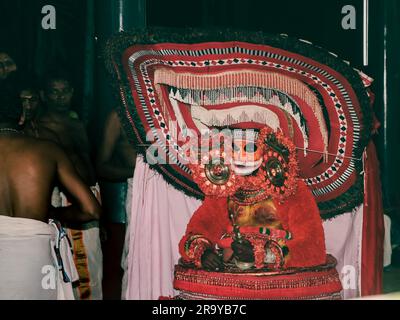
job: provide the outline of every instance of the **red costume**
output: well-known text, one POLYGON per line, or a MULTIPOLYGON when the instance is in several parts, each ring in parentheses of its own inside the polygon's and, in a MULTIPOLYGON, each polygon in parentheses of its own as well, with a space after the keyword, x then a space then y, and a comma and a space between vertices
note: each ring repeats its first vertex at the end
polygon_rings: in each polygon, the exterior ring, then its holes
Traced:
MULTIPOLYGON (((175 277, 175 289, 189 292, 193 297, 202 292, 202 297, 214 298, 227 284, 233 290, 241 288, 240 292, 223 292, 222 298, 283 297, 318 298, 336 295, 341 289, 333 257, 326 266, 286 270, 288 266, 321 264, 323 260, 324 244, 320 223, 315 215, 317 202, 321 218, 325 221, 341 215, 353 216, 352 210, 362 211, 362 243, 350 243, 334 251, 327 232, 327 244, 339 261, 338 272, 345 265, 353 265, 360 273, 358 281, 363 295, 380 293, 382 275, 383 213, 376 158, 370 146, 372 115, 368 97, 371 80, 344 61, 320 47, 282 35, 278 36, 225 30, 214 31, 200 30, 174 30, 152 29, 136 31, 132 34, 121 34, 111 41, 106 49, 107 65, 114 77, 115 90, 120 96, 120 113, 130 140, 167 182, 191 197, 205 199, 203 206, 196 212, 180 245, 180 252, 184 260, 201 267, 201 256, 205 248, 214 248, 219 255, 223 251, 225 261, 231 256, 230 241, 242 236, 253 244, 256 268, 268 267, 248 279, 247 274, 237 270, 234 277, 229 273, 215 272, 179 265, 175 277), (188 166, 186 151, 190 141, 206 129, 266 125, 283 133, 293 141, 298 149, 290 151, 291 157, 296 153, 300 170, 299 176, 289 175, 287 184, 271 190, 263 173, 274 174, 276 162, 257 168, 258 172, 248 173, 248 167, 238 164, 236 168, 212 163, 207 166, 188 166), (286 279, 271 277, 270 266, 285 269, 275 272, 286 279), (319 286, 336 278, 333 287, 319 286), (250 286, 254 289, 248 296, 242 291, 250 286), (343 253, 354 249, 354 254, 349 258, 343 253), (204 290, 205 281, 211 286, 210 291, 204 290), (319 274, 328 267, 332 273, 319 274), (285 287, 283 291, 273 292, 277 287, 285 287), (212 179, 217 178, 214 182, 206 179, 207 173, 212 179), (305 287, 313 291, 304 294, 305 287)), ((140 261, 142 279, 152 276, 151 260, 138 251, 131 257, 134 262, 140 261)), ((162 279, 169 279, 171 266, 166 265, 160 272, 162 279)), ((339 223, 337 230, 342 239, 347 239, 346 229, 341 232, 339 223)), ((161 250, 155 241, 150 252, 161 250)), ((150 218, 148 227, 158 228, 150 218)), ((159 284, 155 283, 151 291, 159 290, 159 284)), ((184 219, 184 215, 177 213, 177 219, 184 219)), ((333 219, 328 225, 336 225, 333 219)))
MULTIPOLYGON (((297 178, 297 165, 292 152, 294 148, 289 140, 276 133, 281 150, 289 151, 291 155, 285 158, 281 153, 275 152, 266 143, 261 156, 264 157, 263 165, 258 169, 257 175, 230 177, 226 181, 234 181, 233 189, 223 192, 222 198, 219 190, 220 186, 212 188, 202 173, 202 165, 199 170, 194 169, 194 179, 208 195, 201 206, 194 214, 188 225, 186 233, 180 243, 180 253, 185 262, 193 263, 201 269, 201 257, 206 249, 224 249, 224 260, 228 260, 232 255, 231 244, 235 236, 233 225, 237 224, 243 237, 253 244, 256 268, 268 267, 268 255, 265 249, 271 239, 276 246, 270 246, 274 268, 278 266, 279 254, 280 250, 284 259, 279 266, 284 268, 295 267, 306 267, 322 265, 326 262, 326 256, 324 234, 322 223, 317 205, 311 192, 303 182, 297 178), (278 159, 283 165, 285 182, 278 186, 269 181, 269 173, 265 165, 278 159)), ((266 128, 261 131, 257 146, 262 147, 271 131, 266 128)))

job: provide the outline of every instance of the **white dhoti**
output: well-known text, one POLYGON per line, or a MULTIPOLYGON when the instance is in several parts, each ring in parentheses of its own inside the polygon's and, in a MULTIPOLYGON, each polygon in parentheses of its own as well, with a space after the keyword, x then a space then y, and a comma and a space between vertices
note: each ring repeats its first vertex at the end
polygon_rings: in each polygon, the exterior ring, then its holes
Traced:
POLYGON ((47 224, 37 220, 0 216, 0 300, 74 300, 72 282, 79 280, 73 260, 70 244, 63 230, 58 228, 54 222, 47 224))
MULTIPOLYGON (((74 254, 74 259, 79 275, 79 285, 74 291, 76 300, 101 300, 103 297, 102 290, 103 268, 103 257, 101 247, 99 224, 98 220, 81 225, 77 228, 65 228, 72 242, 74 254)), ((58 188, 54 188, 52 196, 52 205, 55 207, 65 207, 71 204, 64 193, 60 192, 58 188)), ((90 188, 100 203, 101 202, 100 195, 99 184, 90 188)))

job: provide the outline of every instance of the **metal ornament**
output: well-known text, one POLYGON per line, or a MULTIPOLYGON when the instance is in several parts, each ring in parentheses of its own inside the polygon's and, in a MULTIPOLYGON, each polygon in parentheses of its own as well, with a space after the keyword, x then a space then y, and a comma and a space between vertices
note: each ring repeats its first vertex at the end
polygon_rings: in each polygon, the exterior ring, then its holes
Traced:
POLYGON ((219 159, 214 159, 213 158, 212 163, 208 164, 205 165, 205 173, 208 180, 212 183, 218 185, 223 185, 227 183, 229 179, 231 174, 231 170, 229 166, 225 165, 223 159, 221 158, 219 159))
POLYGON ((285 180, 285 171, 283 166, 281 162, 276 158, 271 158, 265 163, 265 168, 268 178, 274 186, 279 187, 280 187, 284 186, 285 180))

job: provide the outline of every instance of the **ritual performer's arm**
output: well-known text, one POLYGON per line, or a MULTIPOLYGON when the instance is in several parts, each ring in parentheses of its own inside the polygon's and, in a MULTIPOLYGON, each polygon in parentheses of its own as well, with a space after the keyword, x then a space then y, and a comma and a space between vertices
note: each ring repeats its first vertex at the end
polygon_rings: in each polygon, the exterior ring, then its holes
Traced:
POLYGON ((61 184, 77 203, 77 205, 74 204, 68 207, 60 208, 52 208, 56 218, 65 222, 86 222, 99 219, 101 212, 101 207, 93 194, 87 185, 82 180, 77 173, 67 155, 59 147, 55 146, 48 152, 52 153, 56 160, 57 168, 57 178, 61 184))
POLYGON ((323 265, 326 261, 326 253, 323 227, 318 207, 314 198, 311 192, 303 181, 299 180, 297 191, 295 195, 287 199, 280 209, 287 212, 288 223, 288 227, 291 234, 291 239, 286 241, 286 245, 288 249, 288 254, 285 260, 285 267, 305 267, 323 265))
MULTIPOLYGON (((125 181, 133 176, 133 166, 115 165, 112 161, 113 154, 114 154, 117 143, 121 136, 122 131, 122 127, 120 121, 116 112, 112 111, 107 118, 103 132, 102 140, 97 157, 96 162, 96 166, 97 172, 99 177, 108 181, 121 182, 125 181)), ((131 162, 134 164, 134 161, 131 162)))
POLYGON ((226 231, 227 227, 229 224, 227 204, 227 199, 223 198, 219 199, 207 197, 200 208, 193 215, 187 227, 186 233, 180 242, 179 247, 180 253, 184 261, 194 263, 198 267, 202 267, 202 260, 203 254, 210 257, 209 262, 211 269, 216 269, 219 264, 215 255, 211 254, 215 249, 215 245, 226 231))

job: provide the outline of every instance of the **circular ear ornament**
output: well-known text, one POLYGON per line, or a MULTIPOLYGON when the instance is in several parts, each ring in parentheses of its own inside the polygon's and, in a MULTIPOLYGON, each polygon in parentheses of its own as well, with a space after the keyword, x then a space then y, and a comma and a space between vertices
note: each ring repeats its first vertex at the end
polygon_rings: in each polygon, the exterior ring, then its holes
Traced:
POLYGON ((280 161, 276 158, 270 158, 265 164, 265 170, 268 178, 274 186, 279 187, 283 187, 286 179, 285 172, 286 166, 280 161))
POLYGON ((229 180, 231 174, 231 170, 230 167, 224 164, 224 160, 221 158, 219 159, 214 159, 213 158, 212 163, 208 164, 205 165, 205 174, 208 180, 212 183, 218 185, 225 185, 229 180))
POLYGON ((220 142, 215 145, 210 144, 208 154, 203 156, 198 164, 187 164, 191 171, 192 178, 206 196, 223 197, 228 197, 233 195, 240 186, 240 181, 235 173, 232 169, 224 149, 224 145, 232 145, 232 141, 226 141, 226 138, 222 135, 220 137, 218 132, 209 142, 218 141, 220 142), (221 137, 224 137, 224 138, 221 144, 221 137))
POLYGON ((271 196, 282 200, 295 193, 297 184, 298 170, 298 164, 296 158, 296 149, 291 140, 286 137, 280 132, 274 132, 268 128, 261 129, 260 137, 264 145, 265 154, 262 169, 265 173, 267 189, 271 196))
POLYGON ((202 191, 206 196, 224 197, 228 197, 233 195, 239 187, 239 181, 234 173, 229 166, 225 164, 222 158, 212 159, 209 163, 203 164, 190 164, 188 165, 191 170, 193 179, 197 184, 202 191))

